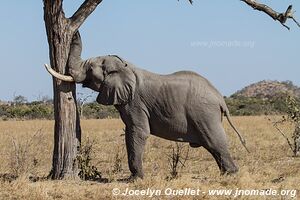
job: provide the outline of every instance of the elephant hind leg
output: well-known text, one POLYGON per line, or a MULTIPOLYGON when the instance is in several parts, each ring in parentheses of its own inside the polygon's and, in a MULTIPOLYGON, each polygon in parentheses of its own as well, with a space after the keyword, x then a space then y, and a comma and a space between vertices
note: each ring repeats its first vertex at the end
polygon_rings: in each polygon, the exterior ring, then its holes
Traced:
POLYGON ((211 148, 207 148, 207 149, 212 155, 216 161, 220 170, 222 175, 227 174, 233 174, 237 172, 238 172, 238 168, 234 163, 232 158, 229 153, 230 152, 225 153, 224 150, 220 151, 219 149, 210 147, 211 148))
POLYGON ((232 174, 237 172, 238 168, 235 164, 229 152, 226 135, 224 130, 222 126, 220 128, 220 126, 213 131, 210 131, 207 135, 206 133, 205 144, 202 146, 210 152, 216 161, 220 170, 222 175, 225 174, 232 174))

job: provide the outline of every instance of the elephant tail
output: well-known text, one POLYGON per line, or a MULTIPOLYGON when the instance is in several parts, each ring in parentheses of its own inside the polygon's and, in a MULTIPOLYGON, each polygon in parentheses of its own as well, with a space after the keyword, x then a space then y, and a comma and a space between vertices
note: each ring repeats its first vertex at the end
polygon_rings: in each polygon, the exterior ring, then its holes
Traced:
POLYGON ((239 139, 244 147, 249 154, 250 152, 247 147, 246 145, 246 141, 245 140, 238 130, 237 129, 233 124, 231 120, 231 119, 228 108, 227 109, 227 105, 225 110, 223 110, 224 114, 228 121, 230 125, 237 134, 239 138, 239 139))

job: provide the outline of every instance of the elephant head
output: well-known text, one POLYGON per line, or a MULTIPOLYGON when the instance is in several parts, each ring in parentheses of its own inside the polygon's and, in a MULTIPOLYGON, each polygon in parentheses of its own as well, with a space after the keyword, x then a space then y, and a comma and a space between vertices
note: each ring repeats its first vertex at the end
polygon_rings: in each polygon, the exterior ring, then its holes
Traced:
POLYGON ((68 62, 69 72, 71 76, 68 76, 60 74, 55 71, 50 67, 46 65, 46 68, 50 74, 59 79, 64 81, 80 83, 84 86, 96 91, 100 92, 97 98, 97 102, 104 105, 118 105, 125 104, 134 98, 134 95, 136 83, 136 76, 132 66, 119 57, 114 55, 102 56, 85 60, 81 59, 82 44, 79 32, 77 32, 73 37, 72 42, 70 48, 70 52, 68 62))

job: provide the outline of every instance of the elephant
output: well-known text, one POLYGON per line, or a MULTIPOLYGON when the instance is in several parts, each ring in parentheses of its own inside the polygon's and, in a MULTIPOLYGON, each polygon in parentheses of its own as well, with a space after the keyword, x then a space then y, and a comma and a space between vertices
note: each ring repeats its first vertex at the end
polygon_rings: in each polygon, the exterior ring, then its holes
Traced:
POLYGON ((69 75, 63 75, 58 73, 49 66, 46 65, 47 70, 53 76, 64 81, 74 81, 99 93, 96 99, 97 102, 104 105, 114 105, 120 114, 120 116, 125 125, 125 139, 129 168, 131 173, 130 177, 134 179, 144 177, 142 162, 146 141, 150 134, 172 141, 183 142, 187 142, 192 148, 204 147, 213 157, 217 163, 221 174, 229 174, 236 173, 238 169, 231 156, 229 151, 227 138, 222 123, 223 116, 225 116, 246 149, 245 141, 231 121, 230 114, 223 97, 213 85, 208 80, 194 72, 188 71, 181 71, 166 75, 156 74, 139 68, 115 55, 101 56, 85 60, 81 59, 82 44, 79 32, 76 32, 73 37, 68 60, 69 75))

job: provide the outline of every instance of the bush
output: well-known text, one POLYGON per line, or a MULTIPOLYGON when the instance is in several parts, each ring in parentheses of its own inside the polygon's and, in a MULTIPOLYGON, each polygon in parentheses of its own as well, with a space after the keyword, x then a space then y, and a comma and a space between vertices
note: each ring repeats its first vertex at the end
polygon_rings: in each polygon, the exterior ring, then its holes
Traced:
POLYGON ((271 107, 271 105, 269 101, 265 99, 254 98, 242 97, 232 97, 228 98, 225 98, 226 103, 232 115, 246 116, 253 115, 262 115, 267 113, 265 112, 272 110, 271 107))
POLYGON ((22 104, 10 105, 1 105, 0 108, 0 116, 1 118, 20 119, 53 119, 53 106, 48 104, 40 103, 35 103, 37 102, 33 103, 22 104))
POLYGON ((295 157, 296 157, 300 156, 300 104, 299 99, 295 99, 295 98, 289 95, 285 97, 285 112, 281 119, 276 121, 275 122, 270 119, 268 120, 272 121, 273 125, 286 140, 295 157), (286 122, 288 122, 293 124, 294 128, 293 132, 288 134, 287 135, 284 131, 283 132, 279 126, 286 122), (291 137, 287 136, 291 134, 291 137))
POLYGON ((188 160, 189 154, 189 146, 187 145, 181 144, 177 142, 176 141, 174 146, 174 143, 171 147, 172 151, 168 154, 169 172, 169 176, 166 177, 167 180, 170 180, 175 179, 179 177, 179 170, 182 170, 185 166, 186 161, 188 160))
MULTIPOLYGON (((45 103, 41 101, 35 101, 33 102, 24 104, 4 105, 0 105, 0 118, 5 119, 20 119, 24 120, 29 119, 53 119, 54 115, 54 113, 53 104, 45 103)), ((88 103, 83 106, 83 117, 89 119, 93 119, 114 118, 118 118, 119 114, 117 110, 112 106, 107 106, 101 105, 95 102, 91 103, 88 103)))
POLYGON ((96 103, 98 102, 93 102, 91 103, 85 104, 83 107, 83 117, 88 118, 86 119, 91 119, 91 118, 95 119, 112 118, 117 118, 119 117, 119 113, 118 112, 115 108, 114 106, 106 106, 96 103))
POLYGON ((9 163, 12 177, 16 178, 22 176, 26 176, 31 175, 36 176, 36 169, 39 164, 39 160, 36 157, 36 152, 32 151, 32 148, 35 147, 41 148, 43 147, 39 145, 43 138, 42 129, 38 129, 35 134, 27 139, 18 139, 13 137, 11 141, 12 143, 10 153, 9 151, 10 156, 9 163))
POLYGON ((84 180, 94 180, 101 179, 101 172, 98 171, 97 167, 92 164, 92 158, 94 153, 94 146, 95 142, 88 139, 86 143, 81 145, 79 150, 79 154, 77 155, 77 159, 79 171, 79 177, 84 180))
POLYGON ((29 114, 29 118, 32 119, 51 119, 53 118, 53 114, 54 114, 52 106, 47 106, 42 104, 39 104, 31 106, 31 110, 29 114))
POLYGON ((280 114, 287 113, 288 109, 286 105, 286 94, 282 94, 275 97, 269 98, 265 98, 236 96, 232 96, 228 98, 225 97, 225 100, 228 107, 232 115, 244 116, 247 115, 247 116, 252 115, 265 115, 280 114))

